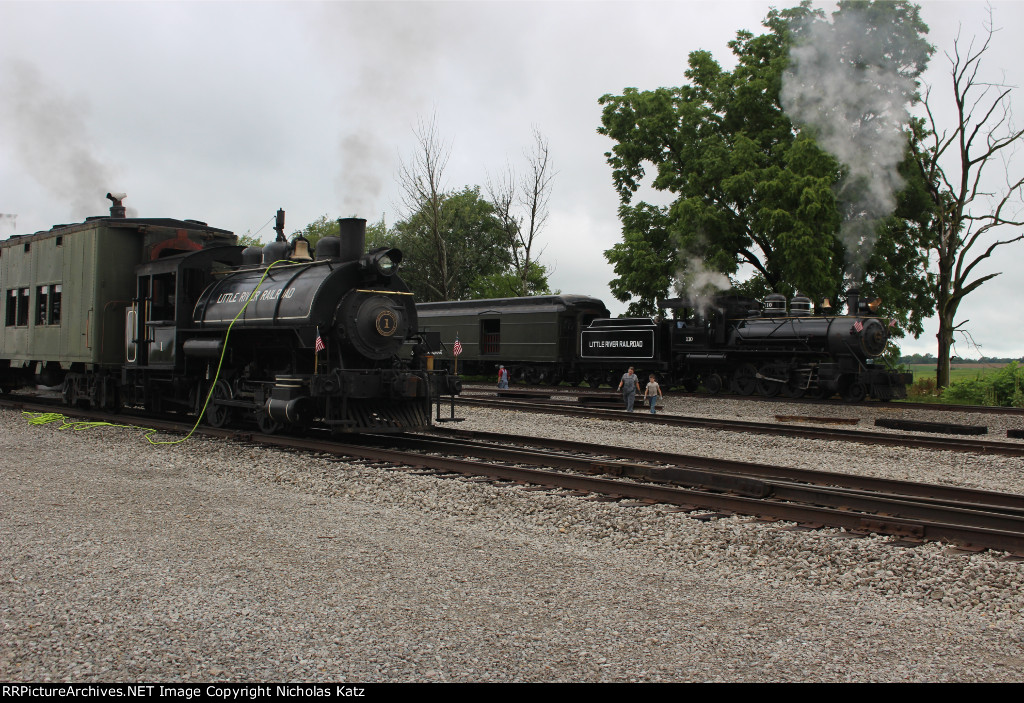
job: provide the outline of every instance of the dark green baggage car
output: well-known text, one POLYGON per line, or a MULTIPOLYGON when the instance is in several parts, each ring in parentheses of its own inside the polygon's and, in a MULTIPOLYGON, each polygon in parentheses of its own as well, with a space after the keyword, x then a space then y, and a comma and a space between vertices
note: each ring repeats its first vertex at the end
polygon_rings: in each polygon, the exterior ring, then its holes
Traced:
POLYGON ((435 362, 453 371, 455 364, 453 346, 457 337, 463 351, 458 357, 458 373, 496 375, 500 364, 508 368, 511 381, 525 381, 532 384, 547 383, 555 385, 564 380, 575 383, 585 380, 588 365, 580 358, 580 333, 595 319, 609 317, 610 313, 600 300, 583 295, 552 295, 530 297, 420 303, 416 306, 422 331, 440 333, 444 352, 435 356, 435 362))

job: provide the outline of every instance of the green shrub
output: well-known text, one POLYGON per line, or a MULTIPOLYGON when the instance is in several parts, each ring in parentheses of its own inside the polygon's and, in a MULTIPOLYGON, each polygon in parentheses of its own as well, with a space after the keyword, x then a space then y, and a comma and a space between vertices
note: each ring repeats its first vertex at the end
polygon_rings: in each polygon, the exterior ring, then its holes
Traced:
POLYGON ((1015 360, 998 371, 983 378, 980 377, 951 384, 942 394, 944 401, 958 404, 1024 407, 1024 368, 1015 360))

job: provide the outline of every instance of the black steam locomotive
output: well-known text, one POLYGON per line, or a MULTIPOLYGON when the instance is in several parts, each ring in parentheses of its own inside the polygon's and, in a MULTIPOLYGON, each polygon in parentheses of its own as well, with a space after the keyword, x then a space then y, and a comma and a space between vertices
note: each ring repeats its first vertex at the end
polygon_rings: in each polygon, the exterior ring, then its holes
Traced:
POLYGON ((411 358, 401 353, 407 341, 418 340, 417 350, 425 350, 411 293, 396 272, 403 256, 397 249, 381 248, 365 253, 365 219, 341 219, 339 236, 323 237, 312 254, 305 238, 285 239, 283 211, 277 211, 277 240, 263 247, 241 247, 231 233, 194 220, 127 218, 118 196, 111 196, 111 215, 8 240, 0 254, 0 286, 9 301, 7 319, 0 340, 0 386, 6 390, 36 378, 48 384, 61 382, 65 403, 116 409, 123 404, 203 414, 209 424, 220 427, 235 419, 253 420, 263 432, 302 428, 316 421, 338 432, 393 431, 428 427, 434 404, 460 391, 458 380, 443 371, 427 370, 426 356, 411 358))
POLYGON ((876 362, 888 342, 888 326, 875 314, 880 301, 866 302, 855 289, 847 295, 845 315, 831 314, 831 308, 823 307, 823 314, 813 314, 809 298, 796 295, 788 306, 784 295, 770 294, 763 303, 724 294, 702 301, 675 299, 662 301, 660 306, 673 311, 673 319, 637 318, 611 318, 601 301, 580 296, 559 296, 421 304, 420 317, 422 328, 437 331, 449 343, 458 333, 464 352, 458 363, 468 372, 493 372, 499 362, 509 368, 513 380, 586 383, 595 388, 604 382, 614 386, 627 366, 634 366, 641 377, 654 372, 663 383, 695 390, 702 385, 710 394, 729 390, 742 395, 830 396, 837 394, 852 402, 869 397, 885 400, 904 397, 913 375, 893 372, 876 362))

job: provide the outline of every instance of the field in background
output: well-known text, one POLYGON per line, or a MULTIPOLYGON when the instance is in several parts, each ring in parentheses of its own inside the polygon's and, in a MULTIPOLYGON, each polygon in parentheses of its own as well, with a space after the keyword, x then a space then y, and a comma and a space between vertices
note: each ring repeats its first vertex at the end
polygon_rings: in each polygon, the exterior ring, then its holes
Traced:
MULTIPOLYGON (((1003 363, 963 364, 951 363, 950 382, 954 383, 965 380, 983 379, 996 373, 1007 365, 1003 363)), ((927 378, 936 379, 936 366, 932 364, 910 364, 906 367, 914 373, 915 382, 927 378)))

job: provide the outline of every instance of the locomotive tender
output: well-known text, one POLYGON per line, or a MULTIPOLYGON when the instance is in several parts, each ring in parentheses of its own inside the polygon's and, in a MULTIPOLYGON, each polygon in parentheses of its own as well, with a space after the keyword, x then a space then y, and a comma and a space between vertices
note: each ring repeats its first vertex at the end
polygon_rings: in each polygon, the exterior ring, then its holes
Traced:
POLYGON ((0 288, 6 300, 6 316, 0 332, 0 391, 34 382, 61 386, 65 402, 115 410, 123 404, 203 414, 210 425, 221 426, 234 419, 253 419, 263 432, 302 428, 317 421, 339 432, 394 431, 428 427, 435 401, 440 419, 440 396, 459 393, 459 381, 443 371, 426 371, 424 359, 401 359, 404 342, 419 338, 415 301, 397 272, 402 253, 384 247, 365 254, 365 219, 339 220, 340 235, 322 238, 313 256, 302 236, 289 243, 284 235, 284 212, 277 211, 277 240, 263 247, 241 247, 232 233, 195 220, 126 217, 121 195, 107 195, 114 204, 109 215, 0 242, 0 288))
POLYGON ((722 294, 705 301, 674 299, 662 301, 660 306, 674 311, 674 319, 636 318, 610 318, 601 301, 580 296, 555 296, 419 304, 422 327, 440 332, 444 341, 452 341, 457 331, 462 337, 461 367, 472 373, 492 373, 499 363, 508 366, 512 380, 586 382, 595 388, 602 383, 614 385, 627 366, 634 366, 642 378, 653 372, 665 383, 695 390, 702 385, 710 394, 728 390, 744 395, 831 396, 837 393, 851 402, 870 397, 882 400, 905 397, 912 375, 893 372, 874 362, 885 350, 889 329, 875 313, 880 301, 863 301, 858 290, 847 293, 847 315, 812 314, 810 299, 797 294, 789 304, 781 294, 767 295, 763 306, 752 300, 722 294), (517 330, 508 344, 506 330, 517 330))

